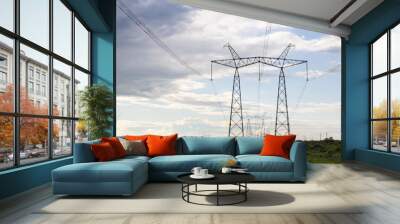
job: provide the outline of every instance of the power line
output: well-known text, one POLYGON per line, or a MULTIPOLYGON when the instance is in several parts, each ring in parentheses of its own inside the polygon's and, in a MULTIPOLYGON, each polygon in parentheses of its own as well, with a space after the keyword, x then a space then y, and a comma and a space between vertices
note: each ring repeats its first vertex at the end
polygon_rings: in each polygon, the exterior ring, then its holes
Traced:
POLYGON ((172 49, 168 47, 168 45, 163 42, 151 29, 146 26, 146 24, 141 21, 122 1, 118 1, 117 7, 132 21, 155 43, 163 50, 183 66, 194 73, 201 76, 201 72, 198 71, 192 67, 178 56, 172 49))
MULTIPOLYGON (((261 77, 263 76, 265 65, 263 64, 259 64, 259 77, 257 85, 257 113, 260 118, 261 116, 261 111, 260 107, 261 101, 261 77)), ((267 52, 268 52, 269 40, 271 31, 271 27, 267 22, 264 35, 263 49, 262 52, 262 57, 265 57, 267 52)), ((262 124, 261 123, 260 128, 263 129, 264 124, 262 124)), ((258 121, 264 123, 263 117, 262 120, 260 120, 258 121)), ((262 130, 259 131, 263 132, 263 130, 262 130)), ((265 117, 265 113, 264 111, 264 115, 265 117)))
MULTIPOLYGON (((124 1, 118 1, 117 7, 132 21, 155 43, 158 46, 185 68, 200 76, 203 75, 199 71, 192 67, 186 62, 182 59, 165 43, 142 21, 138 18, 138 16, 129 9, 123 2, 124 1)), ((221 113, 225 120, 226 120, 225 114, 223 108, 221 101, 220 102, 217 98, 217 104, 221 113)), ((213 95, 218 96, 215 86, 212 79, 211 78, 211 83, 213 90, 213 95)))

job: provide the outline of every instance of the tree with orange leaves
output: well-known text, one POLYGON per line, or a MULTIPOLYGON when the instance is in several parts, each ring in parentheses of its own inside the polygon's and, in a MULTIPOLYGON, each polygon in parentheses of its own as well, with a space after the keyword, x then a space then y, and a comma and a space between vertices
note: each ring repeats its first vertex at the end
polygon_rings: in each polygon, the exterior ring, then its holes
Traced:
MULTIPOLYGON (((36 145, 40 144, 44 146, 47 142, 48 138, 48 133, 49 127, 47 118, 38 118, 26 117, 22 116, 20 119, 20 148, 24 149, 26 145, 36 145)), ((46 115, 48 112, 48 106, 34 105, 33 101, 30 100, 25 88, 21 87, 20 90, 20 109, 22 114, 46 115)), ((13 120, 11 116, 0 116, 0 126, 2 127, 0 130, 0 148, 12 148, 13 144, 13 120)), ((13 112, 14 102, 13 91, 13 85, 9 85, 4 93, 0 93, 0 111, 5 112, 13 112)), ((59 128, 54 124, 53 133, 53 138, 58 137, 59 133, 59 128)), ((57 109, 54 113, 58 113, 57 109)))

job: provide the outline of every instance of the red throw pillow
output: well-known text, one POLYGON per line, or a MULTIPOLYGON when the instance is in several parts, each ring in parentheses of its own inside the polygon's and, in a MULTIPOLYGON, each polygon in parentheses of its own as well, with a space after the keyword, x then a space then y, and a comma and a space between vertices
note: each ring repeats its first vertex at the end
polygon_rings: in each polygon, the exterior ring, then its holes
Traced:
POLYGON ((152 157, 156 156, 167 155, 175 155, 176 153, 176 146, 177 134, 173 134, 175 135, 168 136, 164 136, 150 135, 147 137, 148 155, 152 157))
POLYGON ((264 138, 263 148, 262 149, 260 155, 265 156, 278 156, 283 157, 289 159, 290 157, 290 151, 291 147, 295 140, 296 136, 296 135, 281 136, 267 135, 264 138))
POLYGON ((104 161, 109 161, 117 158, 117 155, 116 157, 115 152, 111 144, 107 142, 103 142, 98 144, 93 144, 91 145, 91 149, 97 161, 103 162, 104 161))
POLYGON ((117 137, 103 137, 101 140, 101 142, 106 142, 110 143, 110 144, 114 150, 117 157, 118 158, 125 157, 126 155, 126 151, 121 143, 117 137))

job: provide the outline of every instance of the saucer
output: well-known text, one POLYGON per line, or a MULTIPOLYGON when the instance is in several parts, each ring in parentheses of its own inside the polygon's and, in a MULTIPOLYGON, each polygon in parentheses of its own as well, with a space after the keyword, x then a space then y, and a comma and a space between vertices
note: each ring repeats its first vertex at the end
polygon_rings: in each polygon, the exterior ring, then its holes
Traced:
POLYGON ((211 174, 203 175, 196 175, 192 174, 191 176, 190 174, 190 178, 195 179, 211 179, 215 177, 215 176, 211 174))

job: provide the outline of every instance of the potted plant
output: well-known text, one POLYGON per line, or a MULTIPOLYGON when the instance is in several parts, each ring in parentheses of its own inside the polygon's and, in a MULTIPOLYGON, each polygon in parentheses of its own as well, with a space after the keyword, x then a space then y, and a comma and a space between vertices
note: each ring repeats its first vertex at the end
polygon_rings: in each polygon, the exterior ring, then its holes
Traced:
POLYGON ((98 138, 110 136, 109 130, 112 125, 113 105, 113 93, 109 88, 104 85, 100 84, 96 84, 85 88, 80 94, 80 101, 79 105, 82 110, 81 119, 83 120, 79 122, 79 127, 84 126, 87 128, 87 134, 89 139, 98 139, 98 138))

